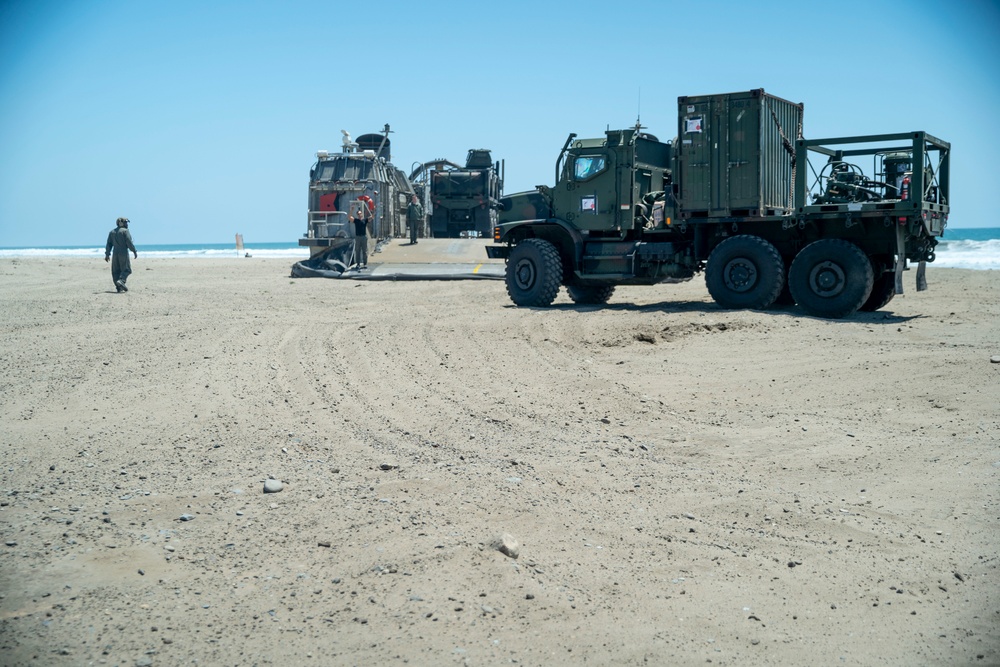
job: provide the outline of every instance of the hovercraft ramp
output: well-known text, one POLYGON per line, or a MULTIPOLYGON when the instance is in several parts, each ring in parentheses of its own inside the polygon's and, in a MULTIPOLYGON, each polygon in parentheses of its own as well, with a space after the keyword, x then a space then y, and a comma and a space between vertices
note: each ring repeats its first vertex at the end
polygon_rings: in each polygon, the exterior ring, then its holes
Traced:
POLYGON ((506 263, 501 259, 490 259, 486 257, 487 239, 475 238, 471 239, 421 239, 415 245, 401 239, 391 239, 377 244, 369 254, 368 269, 348 269, 343 259, 350 260, 349 254, 332 252, 325 258, 318 257, 295 264, 292 268, 292 277, 321 277, 360 280, 459 280, 482 279, 503 280, 506 263))

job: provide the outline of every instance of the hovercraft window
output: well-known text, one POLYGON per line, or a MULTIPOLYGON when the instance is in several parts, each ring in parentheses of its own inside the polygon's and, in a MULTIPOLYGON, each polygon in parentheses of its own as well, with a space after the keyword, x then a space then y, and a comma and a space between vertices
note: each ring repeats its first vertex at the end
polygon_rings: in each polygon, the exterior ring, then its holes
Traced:
POLYGON ((584 157, 577 157, 574 164, 574 176, 575 180, 580 181, 586 180, 603 171, 606 166, 606 161, 604 156, 586 156, 584 157))
POLYGON ((316 180, 323 181, 331 181, 337 179, 337 166, 339 162, 328 161, 320 163, 319 172, 316 180))

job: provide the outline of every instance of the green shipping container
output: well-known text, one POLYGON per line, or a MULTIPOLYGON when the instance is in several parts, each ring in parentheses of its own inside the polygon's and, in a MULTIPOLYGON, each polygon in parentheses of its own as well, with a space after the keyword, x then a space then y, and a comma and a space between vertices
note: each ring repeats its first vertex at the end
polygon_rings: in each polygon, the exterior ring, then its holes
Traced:
POLYGON ((719 217, 752 217, 783 214, 791 209, 795 151, 795 142, 802 134, 803 106, 765 93, 762 88, 745 92, 698 96, 678 97, 678 173, 674 175, 674 193, 680 205, 680 218, 694 221, 698 218, 719 217))

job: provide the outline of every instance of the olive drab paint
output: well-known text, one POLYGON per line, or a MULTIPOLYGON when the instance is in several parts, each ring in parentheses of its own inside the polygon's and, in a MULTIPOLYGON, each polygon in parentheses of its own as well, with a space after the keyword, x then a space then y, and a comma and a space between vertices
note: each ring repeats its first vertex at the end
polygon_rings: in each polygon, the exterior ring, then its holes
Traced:
POLYGON ((684 217, 705 216, 753 215, 768 210, 780 214, 792 209, 794 141, 802 137, 803 106, 768 94, 759 89, 746 92, 678 98, 677 172, 674 192, 684 211, 684 217))
POLYGON ((567 221, 578 229, 597 232, 626 230, 633 225, 632 207, 649 193, 663 190, 671 161, 671 145, 660 143, 654 136, 632 129, 608 131, 601 139, 581 139, 571 141, 559 165, 559 183, 552 191, 553 209, 562 213, 567 221))
POLYGON ((507 291, 515 305, 548 306, 563 285, 576 303, 606 303, 616 285, 647 285, 688 280, 703 271, 710 295, 722 308, 762 308, 795 302, 810 315, 834 318, 884 307, 894 295, 903 293, 902 276, 908 262, 916 263, 916 289, 926 289, 925 264, 934 260, 934 249, 945 228, 950 210, 950 144, 922 131, 810 140, 803 139, 803 106, 757 90, 678 98, 677 137, 663 143, 639 125, 588 139, 570 133, 555 161, 556 184, 503 197, 488 257, 505 258, 507 291))
POLYGON ((432 235, 439 238, 455 238, 467 236, 490 238, 498 217, 499 204, 503 188, 502 161, 493 162, 491 152, 487 149, 469 149, 464 168, 453 168, 448 163, 430 172, 430 189, 431 209, 429 222, 432 235))

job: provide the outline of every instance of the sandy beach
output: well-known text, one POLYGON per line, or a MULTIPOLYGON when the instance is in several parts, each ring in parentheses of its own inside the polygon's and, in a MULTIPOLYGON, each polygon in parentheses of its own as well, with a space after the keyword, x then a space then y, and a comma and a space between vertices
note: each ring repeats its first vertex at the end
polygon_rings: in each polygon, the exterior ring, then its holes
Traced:
POLYGON ((701 277, 680 285, 619 288, 606 307, 576 306, 562 293, 550 309, 515 309, 500 281, 390 282, 290 278, 288 259, 147 259, 140 253, 126 294, 117 294, 101 260, 4 258, 0 263, 0 533, 0 664, 7 665, 999 665, 1000 660, 1000 362, 1000 272, 928 268, 930 290, 899 295, 883 310, 836 322, 810 318, 793 308, 762 312, 721 310, 711 301, 701 277), (281 480, 281 492, 263 493, 267 479, 281 480))

